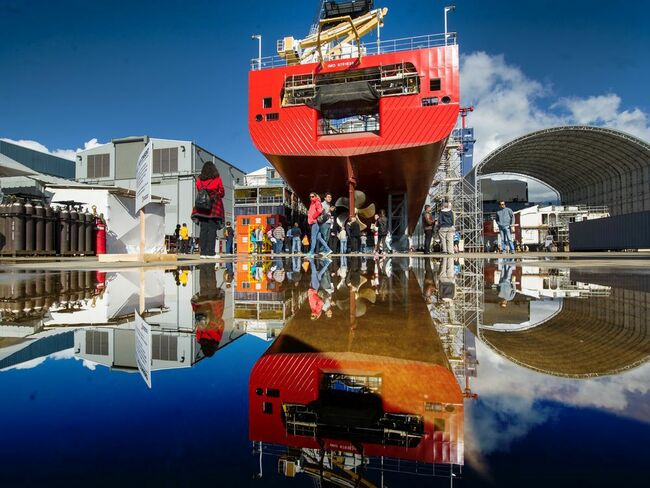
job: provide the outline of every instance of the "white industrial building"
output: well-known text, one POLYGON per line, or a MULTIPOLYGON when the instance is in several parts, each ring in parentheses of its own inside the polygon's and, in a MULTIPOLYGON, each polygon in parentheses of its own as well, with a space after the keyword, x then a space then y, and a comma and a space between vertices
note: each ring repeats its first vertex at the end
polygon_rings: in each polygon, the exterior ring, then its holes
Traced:
POLYGON ((549 248, 567 245, 570 241, 569 230, 570 223, 609 217, 609 210, 605 207, 593 207, 581 205, 557 205, 543 206, 536 205, 514 212, 517 226, 515 239, 523 246, 527 246, 531 249, 549 248))
MULTIPOLYGON (((203 162, 212 161, 218 169, 225 188, 224 206, 226 220, 233 220, 232 210, 235 184, 243 181, 245 173, 236 167, 190 141, 161 139, 141 136, 113 140, 109 143, 78 152, 75 170, 76 180, 80 182, 114 186, 136 190, 136 162, 143 148, 150 140, 153 144, 153 167, 152 194, 170 201, 166 208, 165 234, 173 234, 176 225, 184 223, 191 224, 190 218, 195 196, 195 179, 200 173, 203 162)), ((199 229, 194 229, 195 236, 199 229)))

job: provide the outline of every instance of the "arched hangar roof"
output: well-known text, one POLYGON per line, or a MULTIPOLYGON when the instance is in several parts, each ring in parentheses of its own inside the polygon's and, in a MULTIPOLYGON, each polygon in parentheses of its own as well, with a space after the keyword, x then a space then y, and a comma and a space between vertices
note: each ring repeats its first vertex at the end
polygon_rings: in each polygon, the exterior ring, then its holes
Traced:
POLYGON ((481 340, 500 355, 526 368, 556 376, 576 378, 585 378, 597 376, 614 375, 647 362, 650 358, 650 331, 646 326, 636 327, 632 324, 617 323, 606 318, 590 317, 586 321, 585 314, 578 310, 563 310, 543 324, 526 330, 511 332, 492 331, 485 327, 480 329, 479 335, 481 340))
POLYGON ((561 126, 537 131, 518 138, 493 151, 474 168, 477 177, 501 173, 509 173, 532 177, 547 184, 559 192, 562 202, 569 204, 606 205, 613 215, 650 210, 650 144, 626 133, 611 129, 587 126, 561 126))

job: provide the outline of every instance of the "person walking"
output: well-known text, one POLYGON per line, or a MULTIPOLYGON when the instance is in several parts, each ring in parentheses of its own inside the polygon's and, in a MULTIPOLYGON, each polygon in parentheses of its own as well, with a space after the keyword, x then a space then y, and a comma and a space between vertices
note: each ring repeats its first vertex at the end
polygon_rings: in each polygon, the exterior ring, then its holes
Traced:
POLYGON ((228 254, 232 254, 233 252, 234 234, 234 230, 231 224, 232 223, 228 221, 224 230, 224 236, 226 240, 226 253, 228 254))
POLYGON ((441 240, 442 252, 446 254, 454 254, 454 243, 453 241, 455 232, 454 221, 454 214, 449 201, 445 201, 439 213, 438 219, 439 235, 441 240))
POLYGON ((331 239, 331 231, 334 220, 333 213, 335 207, 331 204, 333 196, 329 192, 325 194, 324 200, 321 203, 323 211, 319 219, 320 228, 320 232, 322 239, 326 242, 329 249, 333 249, 330 243, 331 239))
POLYGON ((346 254, 348 250, 347 251, 348 238, 346 230, 346 224, 344 224, 340 229, 337 236, 339 240, 340 246, 340 253, 342 254, 346 254))
POLYGON ((275 240, 273 244, 273 250, 275 254, 281 254, 284 249, 285 232, 284 228, 279 221, 276 226, 273 230, 272 235, 275 240))
POLYGON ((433 217, 431 209, 431 205, 425 205, 424 212, 422 216, 422 225, 425 237, 424 246, 424 254, 426 255, 431 253, 431 246, 432 240, 435 221, 433 217))
POLYGON ((298 223, 296 222, 293 226, 289 231, 289 235, 292 244, 291 249, 292 254, 299 253, 301 252, 300 246, 301 244, 301 231, 298 223))
POLYGON ((514 226, 515 218, 512 209, 506 207, 505 201, 500 201, 499 204, 500 209, 496 212, 496 220, 502 244, 502 252, 506 253, 510 252, 514 253, 515 249, 514 243, 511 232, 511 226, 514 226))
POLYGON ((196 187, 197 195, 195 201, 195 205, 192 212, 192 219, 198 222, 200 227, 200 233, 199 237, 201 258, 219 258, 215 251, 217 232, 223 226, 224 214, 223 198, 225 194, 225 191, 222 180, 216 167, 212 161, 206 161, 203 166, 200 174, 196 182, 196 187))
POLYGON ((311 246, 308 255, 309 258, 313 258, 317 242, 321 247, 325 249, 321 254, 328 255, 332 253, 332 251, 321 234, 321 225, 319 222, 319 218, 323 213, 323 207, 321 203, 320 198, 316 193, 312 192, 310 195, 310 206, 308 212, 308 223, 311 227, 311 246))

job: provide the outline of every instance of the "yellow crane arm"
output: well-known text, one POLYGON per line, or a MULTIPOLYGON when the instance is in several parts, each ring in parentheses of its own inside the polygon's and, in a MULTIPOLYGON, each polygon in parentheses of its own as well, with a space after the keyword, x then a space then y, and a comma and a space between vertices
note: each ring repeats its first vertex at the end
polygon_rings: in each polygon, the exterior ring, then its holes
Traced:
POLYGON ((298 64, 307 56, 313 54, 316 50, 320 52, 321 46, 339 41, 337 45, 330 47, 327 55, 340 51, 342 45, 354 39, 358 41, 373 30, 383 25, 383 18, 388 13, 388 8, 380 8, 354 19, 348 16, 322 20, 318 32, 298 41, 292 37, 286 37, 278 43, 278 54, 290 64, 298 64), (323 24, 337 23, 326 30, 321 30, 323 24))

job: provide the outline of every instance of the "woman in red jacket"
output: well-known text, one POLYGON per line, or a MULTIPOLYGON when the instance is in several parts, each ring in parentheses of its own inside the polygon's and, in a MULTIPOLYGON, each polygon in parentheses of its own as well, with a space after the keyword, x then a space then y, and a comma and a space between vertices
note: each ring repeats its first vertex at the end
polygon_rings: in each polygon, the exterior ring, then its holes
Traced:
POLYGON ((192 219, 199 222, 200 232, 199 238, 201 258, 219 258, 215 251, 217 231, 223 227, 224 213, 223 199, 225 192, 223 184, 218 171, 213 162, 209 161, 203 164, 201 173, 199 177, 196 181, 196 189, 197 193, 204 189, 207 190, 211 198, 212 203, 210 211, 200 210, 194 208, 192 212, 192 219))

